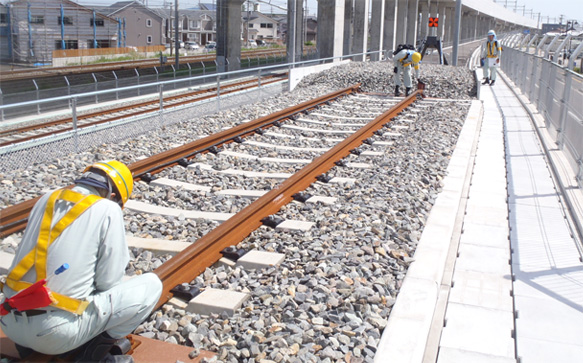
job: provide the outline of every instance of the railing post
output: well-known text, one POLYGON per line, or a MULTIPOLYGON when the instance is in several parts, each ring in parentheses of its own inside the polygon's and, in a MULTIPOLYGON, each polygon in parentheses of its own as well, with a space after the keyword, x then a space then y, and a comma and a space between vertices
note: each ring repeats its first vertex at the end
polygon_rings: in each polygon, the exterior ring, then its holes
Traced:
MULTIPOLYGON (((139 86, 140 84, 140 75, 137 69, 138 68, 134 68, 135 74, 136 72, 137 80, 137 85, 139 86)), ((138 87, 138 96, 142 95, 141 94, 140 88, 138 87)))
POLYGON ((70 83, 67 77, 68 76, 64 76, 65 82, 66 80, 67 88, 67 92, 68 90, 67 94, 70 95, 71 95, 71 90, 70 83))
POLYGON ((561 150, 564 148, 566 123, 568 112, 570 95, 571 93, 572 79, 572 75, 570 71, 564 68, 565 76, 565 85, 561 101, 561 110, 560 114, 559 127, 557 137, 557 144, 559 149, 561 150))
MULTIPOLYGON (((172 63, 171 66, 173 70, 173 77, 175 81, 176 79, 176 69, 172 63)), ((176 89, 176 82, 174 82, 173 85, 174 89, 176 89)))
POLYGON ((201 64, 203 68, 203 75, 207 74, 206 73, 206 69, 205 65, 203 61, 201 61, 201 64))
POLYGON ((79 145, 77 123, 78 122, 77 117, 77 97, 73 97, 71 100, 72 116, 73 124, 74 138, 75 150, 78 154, 79 150, 79 145))
MULTIPOLYGON (((40 98, 39 87, 38 86, 35 80, 36 79, 32 79, 32 81, 36 89, 37 102, 38 100, 39 102, 40 98)), ((37 114, 40 114, 40 103, 37 103, 37 114)))
POLYGON ((159 74, 158 67, 154 67, 154 69, 156 73, 156 82, 159 82, 159 74))
MULTIPOLYGON (((98 91, 97 80, 94 73, 91 73, 92 76, 94 80, 94 84, 95 92, 97 92, 98 91)), ((95 102, 96 104, 100 101, 98 101, 98 96, 99 95, 95 94, 95 102)))
POLYGON ((261 99, 261 69, 259 69, 258 72, 258 99, 261 99))
MULTIPOLYGON (((0 86, 0 106, 3 105, 3 94, 0 86)), ((4 109, 0 110, 0 120, 3 121, 4 121, 4 110, 2 110, 4 109)))
POLYGON ((119 85, 118 82, 118 78, 115 72, 115 71, 112 70, 112 74, 114 75, 115 80, 116 96, 116 100, 120 99, 119 98, 119 92, 117 90, 119 85))
POLYGON ((160 114, 164 113, 163 112, 163 84, 159 84, 158 86, 159 90, 159 98, 160 110, 160 114))
POLYGON ((528 98, 533 102, 535 86, 535 78, 538 66, 539 57, 535 55, 532 57, 533 63, 530 81, 529 93, 528 98))
POLYGON ((189 86, 193 85, 192 84, 192 80, 191 82, 190 78, 192 78, 192 69, 189 63, 186 63, 187 67, 188 65, 189 72, 189 86))
POLYGON ((221 111, 220 110, 220 74, 217 74, 217 112, 221 111))

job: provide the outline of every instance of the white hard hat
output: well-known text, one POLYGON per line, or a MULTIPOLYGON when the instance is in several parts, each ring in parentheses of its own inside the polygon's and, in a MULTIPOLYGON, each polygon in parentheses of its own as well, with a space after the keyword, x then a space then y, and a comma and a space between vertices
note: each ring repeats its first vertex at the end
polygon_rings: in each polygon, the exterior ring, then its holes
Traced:
POLYGON ((496 34, 494 30, 489 30, 488 32, 488 36, 496 36, 496 34))

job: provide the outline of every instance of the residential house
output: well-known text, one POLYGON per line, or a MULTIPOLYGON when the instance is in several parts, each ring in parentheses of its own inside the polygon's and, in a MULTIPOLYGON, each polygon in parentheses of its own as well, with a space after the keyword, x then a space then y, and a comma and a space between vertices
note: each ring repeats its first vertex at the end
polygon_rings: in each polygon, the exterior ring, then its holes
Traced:
POLYGON ((82 49, 108 47, 116 47, 121 31, 120 24, 116 20, 69 0, 18 0, 7 3, 1 10, 4 15, 0 17, 0 25, 3 29, 0 33, 0 43, 5 51, 0 52, 3 59, 17 62, 40 63, 48 63, 52 61, 52 51, 62 49, 82 49))
POLYGON ((263 40, 269 43, 275 42, 279 39, 278 34, 278 25, 277 21, 257 11, 242 11, 242 39, 249 41, 263 40))
POLYGON ((182 20, 183 41, 193 41, 203 46, 210 42, 216 42, 216 29, 215 12, 207 10, 185 10, 180 12, 182 20))
POLYGON ((162 26, 164 20, 160 15, 144 5, 140 2, 136 1, 119 1, 105 8, 99 9, 99 12, 111 18, 122 20, 122 24, 125 24, 123 36, 123 43, 127 46, 143 46, 160 45, 165 44, 165 39, 163 39, 162 26))
MULTIPOLYGON (((317 18, 313 16, 304 17, 304 23, 301 25, 302 29, 303 43, 310 42, 315 43, 317 35, 317 18)), ((280 20, 280 29, 282 41, 285 44, 287 40, 287 17, 280 20)))

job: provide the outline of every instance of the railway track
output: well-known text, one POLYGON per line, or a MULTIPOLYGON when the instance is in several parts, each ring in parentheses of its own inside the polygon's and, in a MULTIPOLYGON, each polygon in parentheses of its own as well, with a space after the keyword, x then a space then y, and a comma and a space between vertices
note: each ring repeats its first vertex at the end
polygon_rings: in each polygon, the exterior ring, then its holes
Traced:
MULTIPOLYGON (((57 67, 51 67, 36 69, 16 70, 0 72, 0 78, 5 82, 10 81, 68 75, 116 70, 129 69, 152 68, 160 65, 159 59, 146 59, 140 60, 102 63, 100 64, 57 67)), ((200 62, 211 62, 215 60, 216 54, 212 53, 203 55, 189 56, 180 56, 180 64, 200 62)), ((254 51, 242 51, 242 57, 274 56, 284 53, 284 51, 252 50, 254 51)))
MULTIPOLYGON (((382 148, 390 144, 372 138, 393 137, 400 128, 383 130, 396 115, 415 101, 419 92, 397 103, 393 100, 356 94, 357 85, 349 88, 235 127, 132 164, 130 168, 138 181, 149 182, 149 186, 144 183, 136 183, 140 195, 127 207, 132 213, 145 214, 145 209, 141 204, 148 200, 146 190, 171 186, 191 191, 195 188, 185 175, 179 180, 171 180, 175 173, 168 171, 185 168, 196 173, 203 171, 227 176, 236 174, 234 170, 207 167, 199 161, 225 157, 234 165, 241 159, 250 159, 267 164, 272 173, 262 172, 267 179, 286 180, 280 183, 264 183, 276 186, 271 189, 251 196, 255 201, 236 205, 240 210, 160 266, 155 271, 163 282, 164 291, 158 303, 159 308, 173 297, 172 289, 181 284, 188 284, 223 256, 222 251, 226 248, 237 244, 260 227, 271 223, 275 214, 293 200, 303 200, 302 192, 315 182, 326 186, 334 183, 325 176, 333 168, 367 168, 366 163, 349 162, 355 158, 365 156, 375 159, 375 152, 366 153, 361 147, 375 145, 382 148), (289 148, 277 141, 292 138, 305 140, 305 147, 289 148), (286 160, 272 156, 274 149, 293 157, 286 160), (335 106, 342 102, 342 110, 335 106), (340 96, 343 100, 332 101, 340 96), (394 106, 388 111, 384 111, 390 106, 394 106), (367 103, 366 110, 361 106, 367 103)), ((9 228, 23 228, 22 218, 26 213, 26 207, 20 205, 1 210, 2 230, 3 235, 11 233, 4 223, 10 218, 13 222, 9 228)), ((134 354, 142 354, 152 342, 142 337, 134 337, 134 354)), ((341 189, 353 182, 344 180, 338 184, 341 189)), ((252 170, 246 170, 247 177, 251 178, 252 170)), ((315 196, 321 198, 319 204, 329 196, 315 196)), ((284 231, 295 230, 288 226, 284 231)), ((213 216, 220 220, 219 214, 213 216)), ((221 202, 209 202, 213 205, 221 202)))
POLYGON ((171 108, 202 101, 210 98, 217 97, 218 93, 222 95, 238 92, 280 81, 285 78, 287 74, 265 76, 258 80, 247 80, 223 84, 220 89, 212 87, 164 97, 163 101, 157 100, 146 101, 109 109, 96 111, 61 119, 12 128, 0 130, 0 147, 13 146, 17 144, 58 134, 119 120, 156 112, 163 108, 171 108))

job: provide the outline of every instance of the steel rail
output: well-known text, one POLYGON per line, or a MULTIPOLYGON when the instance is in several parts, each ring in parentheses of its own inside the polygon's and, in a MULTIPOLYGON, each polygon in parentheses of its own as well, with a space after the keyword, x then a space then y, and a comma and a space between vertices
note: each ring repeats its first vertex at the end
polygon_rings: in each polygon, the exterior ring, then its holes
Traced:
POLYGON ((207 268, 211 266, 222 257, 221 251, 225 248, 237 244, 262 225, 262 219, 277 212, 293 199, 293 195, 305 189, 316 181, 317 177, 333 168, 336 162, 348 155, 351 150, 359 146, 376 131, 380 129, 399 113, 416 100, 418 95, 422 96, 423 90, 418 90, 338 144, 303 168, 274 189, 265 194, 192 244, 184 250, 163 264, 154 271, 163 282, 163 292, 156 306, 158 308, 170 299, 173 295, 170 290, 183 283, 189 283, 207 268))
MULTIPOLYGON (((17 70, 0 72, 0 76, 4 82, 9 81, 25 80, 35 78, 41 78, 89 73, 105 72, 115 70, 150 68, 160 66, 160 59, 148 59, 105 63, 90 65, 83 65, 60 67, 41 68, 35 69, 17 70)), ((205 61, 210 62, 216 60, 216 55, 212 53, 200 55, 186 56, 179 57, 182 64, 205 61)), ((264 50, 246 51, 242 52, 242 56, 250 56, 250 57, 286 53, 282 51, 272 50, 264 50)), ((169 61, 168 64, 174 64, 169 61)))
POLYGON ((159 172, 165 168, 180 164, 183 159, 190 159, 199 153, 208 151, 213 147, 217 147, 223 144, 233 142, 238 137, 242 138, 253 134, 256 130, 271 127, 276 123, 292 117, 295 115, 316 107, 320 104, 357 91, 361 84, 357 84, 347 88, 301 103, 271 114, 259 118, 253 121, 238 125, 234 127, 164 152, 154 156, 134 163, 130 165, 130 169, 137 175, 142 176, 146 174, 153 175, 159 172))
MULTIPOLYGON (((160 100, 143 102, 102 111, 98 111, 78 116, 76 120, 80 120, 117 113, 128 110, 146 107, 150 108, 120 115, 97 121, 90 122, 82 125, 78 125, 77 129, 84 128, 117 120, 136 116, 160 110, 160 100)), ((0 131, 0 137, 6 137, 21 133, 74 122, 72 118, 67 118, 58 120, 6 130, 0 131)), ((67 127, 61 129, 15 139, 10 141, 0 142, 0 147, 11 145, 27 141, 72 131, 74 127, 67 127)), ((237 92, 255 87, 256 80, 248 80, 226 85, 221 88, 221 95, 237 92)), ((212 87, 183 94, 171 96, 164 99, 164 102, 169 102, 212 92, 217 92, 218 87, 212 87)), ((200 97, 172 103, 163 107, 166 109, 171 108, 216 97, 216 93, 200 97)), ((272 80, 277 76, 265 76, 266 81, 262 81, 260 85, 267 85, 282 80, 278 79, 272 80)))
MULTIPOLYGON (((296 114, 306 111, 328 101, 358 91, 360 83, 352 86, 299 104, 235 127, 169 150, 140 161, 127 165, 134 176, 135 180, 145 179, 160 172, 165 168, 177 165, 201 152, 206 152, 213 147, 217 147, 224 143, 232 142, 238 137, 244 138, 259 129, 270 127, 275 123, 289 118, 296 114)), ((39 197, 20 203, 0 210, 0 237, 5 237, 11 234, 22 230, 26 227, 28 215, 39 197)))

